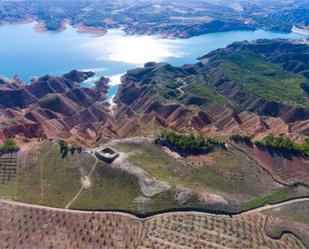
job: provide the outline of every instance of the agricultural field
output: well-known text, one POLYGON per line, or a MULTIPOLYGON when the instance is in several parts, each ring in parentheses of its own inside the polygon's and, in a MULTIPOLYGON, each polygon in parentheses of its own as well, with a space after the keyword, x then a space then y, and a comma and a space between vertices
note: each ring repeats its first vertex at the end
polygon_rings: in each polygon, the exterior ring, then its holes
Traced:
POLYGON ((18 155, 15 153, 8 153, 10 154, 6 154, 0 155, 0 184, 5 184, 9 182, 15 178, 17 170, 17 161, 18 155))
POLYGON ((168 248, 172 249, 197 248, 231 248, 235 249, 254 248, 288 249, 305 248, 301 241, 291 234, 284 234, 280 239, 272 239, 266 235, 264 228, 267 216, 258 214, 241 217, 218 217, 193 213, 177 213, 156 216, 145 221, 143 236, 140 244, 139 249, 163 249, 168 248))
MULTIPOLYGON (((69 164, 75 159, 72 155, 62 160, 58 145, 47 141, 40 144, 38 148, 28 153, 27 158, 23 158, 24 166, 18 169, 15 179, 0 187, 0 193, 11 197, 12 199, 24 202, 53 206, 64 207, 67 202, 73 197, 80 187, 79 173, 79 169, 69 164)), ((79 165, 83 163, 83 161, 79 161, 79 165)))
POLYGON ((269 210, 264 213, 270 216, 268 223, 274 226, 268 226, 268 230, 269 234, 273 234, 273 235, 278 237, 284 231, 288 231, 294 234, 298 237, 302 239, 307 248, 309 247, 309 201, 306 202, 290 204, 283 207, 269 210))
POLYGON ((47 248, 60 249, 86 249, 84 248, 101 249, 122 249, 136 248, 142 229, 142 223, 132 216, 107 213, 102 213, 82 212, 84 213, 68 212, 47 208, 29 207, 0 203, 0 249, 43 249, 47 248))
POLYGON ((302 241, 290 233, 283 233, 279 236, 275 234, 277 228, 268 215, 258 213, 233 217, 203 213, 185 212, 161 214, 142 219, 124 213, 110 212, 92 212, 76 211, 16 203, 8 201, 0 201, 0 248, 31 249, 43 249, 47 248, 60 249, 98 248, 109 249, 175 249, 202 249, 206 248, 221 249, 306 249, 302 241))
POLYGON ((283 207, 277 209, 273 209, 270 211, 266 212, 266 214, 269 214, 273 216, 288 218, 289 219, 298 222, 308 225, 309 225, 309 201, 306 202, 298 203, 296 203, 287 205, 283 207))
POLYGON ((95 157, 95 149, 73 154, 69 153, 63 159, 60 153, 58 143, 50 141, 44 141, 37 144, 31 152, 19 154, 16 175, 12 180, 0 185, 0 193, 18 202, 0 199, 0 248, 31 249, 51 248, 56 249, 112 248, 165 249, 200 249, 207 248, 230 249, 257 248, 272 249, 305 249, 308 244, 308 202, 303 201, 274 208, 263 204, 280 202, 292 197, 308 195, 308 189, 304 186, 296 188, 282 186, 254 160, 249 158, 245 153, 230 144, 224 148, 217 148, 207 154, 194 155, 183 157, 165 147, 156 146, 150 139, 137 139, 114 140, 106 144, 118 152, 120 156, 113 162, 108 164, 95 157), (191 208, 217 211, 213 213, 188 212, 164 213, 168 209, 193 210, 191 208), (250 212, 234 215, 219 215, 217 210, 232 211, 246 210, 256 208, 250 212), (145 218, 140 218, 126 213, 135 213, 145 218))

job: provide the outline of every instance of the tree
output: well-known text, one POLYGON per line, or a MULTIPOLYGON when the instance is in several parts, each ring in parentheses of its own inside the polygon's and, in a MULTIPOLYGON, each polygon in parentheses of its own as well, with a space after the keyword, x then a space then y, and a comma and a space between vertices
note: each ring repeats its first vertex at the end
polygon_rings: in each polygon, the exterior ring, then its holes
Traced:
POLYGON ((302 156, 309 157, 309 139, 307 138, 306 137, 302 143, 298 143, 294 142, 288 138, 284 137, 277 137, 270 135, 269 135, 265 137, 260 141, 256 141, 255 144, 259 146, 281 150, 283 150, 292 152, 296 152, 302 155, 302 156))
POLYGON ((187 133, 179 133, 172 131, 163 131, 158 137, 159 140, 164 143, 174 148, 174 149, 186 151, 196 151, 194 152, 210 150, 214 148, 214 146, 218 145, 222 146, 222 143, 215 139, 207 138, 200 134, 194 134, 193 132, 187 133))
POLYGON ((9 139, 5 141, 4 142, 2 146, 0 146, 0 153, 6 153, 13 152, 19 150, 19 148, 14 139, 9 139))

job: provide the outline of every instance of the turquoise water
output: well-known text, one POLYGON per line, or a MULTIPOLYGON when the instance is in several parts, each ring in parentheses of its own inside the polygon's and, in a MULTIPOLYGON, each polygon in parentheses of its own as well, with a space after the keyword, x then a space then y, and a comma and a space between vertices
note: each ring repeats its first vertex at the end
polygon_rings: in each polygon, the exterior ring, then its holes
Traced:
POLYGON ((99 37, 92 34, 80 34, 74 28, 69 27, 64 31, 56 33, 44 32, 36 32, 34 29, 35 23, 23 24, 0 26, 0 75, 10 78, 18 74, 24 81, 28 82, 33 77, 41 76, 45 74, 61 75, 74 69, 83 70, 91 70, 96 72, 96 76, 84 83, 84 86, 91 86, 95 80, 102 75, 112 77, 111 87, 109 93, 109 98, 116 94, 120 76, 130 69, 142 65, 146 62, 151 61, 162 61, 170 63, 177 66, 187 63, 193 63, 197 62, 196 58, 206 54, 212 50, 223 47, 235 41, 250 40, 262 38, 303 38, 304 36, 292 33, 282 33, 258 30, 259 31, 235 31, 209 34, 184 40, 178 39, 175 40, 165 39, 153 36, 127 36, 120 30, 110 30, 106 35, 99 37))

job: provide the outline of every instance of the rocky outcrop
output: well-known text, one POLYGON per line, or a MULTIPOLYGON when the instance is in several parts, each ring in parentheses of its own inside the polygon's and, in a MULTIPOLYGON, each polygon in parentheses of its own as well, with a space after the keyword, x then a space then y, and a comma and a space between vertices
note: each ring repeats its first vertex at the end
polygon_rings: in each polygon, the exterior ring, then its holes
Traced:
POLYGON ((74 70, 68 73, 63 75, 63 79, 64 78, 80 83, 91 77, 95 75, 96 74, 90 71, 91 72, 83 72, 75 70, 74 70))

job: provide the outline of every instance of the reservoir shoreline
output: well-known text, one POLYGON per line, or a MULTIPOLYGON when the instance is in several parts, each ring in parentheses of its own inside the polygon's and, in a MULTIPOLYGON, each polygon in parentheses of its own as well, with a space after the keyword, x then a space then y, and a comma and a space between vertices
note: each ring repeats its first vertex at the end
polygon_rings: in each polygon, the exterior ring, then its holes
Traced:
POLYGON ((258 30, 252 31, 234 31, 211 33, 184 39, 168 39, 157 36, 145 35, 128 35, 119 29, 108 30, 105 35, 100 36, 96 33, 80 33, 80 29, 67 25, 62 32, 37 32, 35 29, 37 22, 30 22, 30 19, 28 23, 7 25, 0 26, 0 35, 2 39, 0 46, 0 60, 4 62, 0 70, 0 76, 10 79, 17 75, 26 83, 30 82, 31 78, 38 77, 48 74, 58 76, 60 76, 74 69, 82 71, 92 70, 97 74, 93 78, 83 83, 83 87, 91 87, 100 76, 111 77, 111 86, 108 94, 110 99, 116 94, 118 89, 117 85, 120 84, 120 76, 128 70, 142 66, 148 61, 165 62, 177 66, 189 63, 197 63, 197 58, 206 54, 213 50, 224 47, 236 41, 279 38, 288 39, 303 39, 307 37, 305 35, 293 33, 284 33, 269 31, 258 30))

